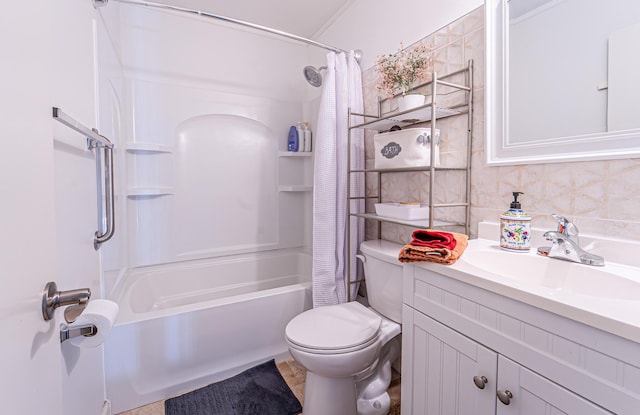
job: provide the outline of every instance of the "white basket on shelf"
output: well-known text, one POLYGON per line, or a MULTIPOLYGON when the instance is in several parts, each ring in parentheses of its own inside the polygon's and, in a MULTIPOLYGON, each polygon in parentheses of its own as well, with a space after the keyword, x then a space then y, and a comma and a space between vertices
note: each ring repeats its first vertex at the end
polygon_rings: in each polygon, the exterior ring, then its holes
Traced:
MULTIPOLYGON (((375 154, 374 165, 376 169, 412 168, 413 167, 429 167, 431 155, 431 128, 411 128, 409 129, 401 130, 378 134, 374 135, 374 146, 375 154)), ((440 130, 436 129, 434 167, 440 166, 439 151, 439 140, 440 130)))
POLYGON ((379 216, 397 219, 410 220, 415 220, 428 219, 428 205, 422 205, 416 202, 417 203, 376 203, 375 208, 376 214, 379 216))

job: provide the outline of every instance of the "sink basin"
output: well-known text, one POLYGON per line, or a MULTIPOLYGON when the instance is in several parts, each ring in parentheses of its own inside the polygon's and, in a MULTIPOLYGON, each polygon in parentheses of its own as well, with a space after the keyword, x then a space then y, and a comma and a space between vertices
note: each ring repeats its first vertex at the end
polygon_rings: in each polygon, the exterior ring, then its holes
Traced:
MULTIPOLYGON (((640 240, 625 240, 589 235, 581 235, 581 242, 585 251, 604 256, 605 266, 591 266, 537 255, 534 248, 528 253, 510 252, 500 249, 496 237, 499 233, 499 223, 479 222, 478 227, 478 238, 470 240, 463 254, 457 262, 448 266, 430 263, 416 263, 415 267, 423 267, 435 273, 513 300, 510 306, 519 307, 519 303, 529 305, 630 340, 640 343, 640 255, 640 240)), ((450 301, 441 293, 428 290, 428 280, 425 287, 420 287, 424 295, 432 296, 439 301, 450 301)), ((532 241, 544 243, 544 230, 532 228, 532 241)), ((469 297, 470 302, 479 301, 479 298, 469 297)), ((489 319, 488 324, 494 324, 495 320, 489 319)))
POLYGON ((465 252, 459 261, 469 266, 500 277, 519 285, 535 287, 547 290, 547 295, 554 296, 568 294, 588 296, 618 300, 640 300, 640 275, 629 267, 608 264, 603 267, 596 267, 560 260, 543 257, 532 253, 513 253, 501 250, 498 246, 494 245, 477 249, 471 249, 465 252))

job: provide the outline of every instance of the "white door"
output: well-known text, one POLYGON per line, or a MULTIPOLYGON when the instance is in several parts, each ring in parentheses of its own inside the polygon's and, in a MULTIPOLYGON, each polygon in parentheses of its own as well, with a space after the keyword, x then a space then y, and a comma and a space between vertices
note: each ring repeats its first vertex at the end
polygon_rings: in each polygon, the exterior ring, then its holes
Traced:
POLYGON ((3 274, 0 298, 0 328, 3 334, 0 391, 3 413, 25 415, 99 415, 104 402, 104 382, 101 349, 87 351, 60 344, 60 325, 64 320, 59 309, 53 321, 45 322, 41 311, 41 295, 46 282, 56 281, 60 290, 91 287, 94 299, 100 297, 99 255, 92 248, 92 236, 97 224, 94 156, 84 148, 84 138, 55 122, 52 117, 52 106, 59 106, 91 127, 95 125, 93 46, 93 5, 89 0, 30 0, 5 3, 0 14, 0 54, 2 61, 0 68, 0 173, 0 266, 3 274))
MULTIPOLYGON (((56 121, 52 121, 53 125, 52 139, 54 163, 54 203, 56 230, 56 281, 60 290, 91 288, 91 299, 101 298, 100 252, 94 249, 93 240, 98 224, 95 150, 88 150, 85 136, 56 121)), ((59 107, 67 114, 88 128, 97 128, 96 106, 95 33, 95 10, 91 0, 56 0, 50 24, 53 35, 50 42, 53 61, 49 68, 51 80, 51 106, 59 107)), ((67 342, 60 344, 63 415, 100 415, 105 399, 103 348, 78 348, 67 342)), ((63 321, 62 311, 57 318, 63 321)))
POLYGON ((0 264, 2 275, 2 287, 0 291, 0 330, 3 334, 2 346, 0 392, 3 414, 62 414, 61 367, 59 333, 55 321, 45 322, 42 316, 40 303, 41 293, 46 282, 54 279, 56 272, 52 124, 50 118, 49 78, 47 72, 52 60, 49 44, 50 34, 50 15, 55 2, 43 1, 20 1, 3 4, 3 10, 0 14, 0 54, 2 61, 0 68, 0 210, 0 264))

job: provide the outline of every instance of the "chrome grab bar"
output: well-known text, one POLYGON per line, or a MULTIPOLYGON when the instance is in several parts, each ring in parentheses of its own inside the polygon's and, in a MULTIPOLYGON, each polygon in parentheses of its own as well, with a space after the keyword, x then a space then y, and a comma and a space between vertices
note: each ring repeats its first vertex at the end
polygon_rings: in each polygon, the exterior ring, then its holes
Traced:
POLYGON ((52 116, 56 120, 85 136, 87 140, 87 147, 89 150, 96 149, 96 170, 98 183, 97 187, 98 191, 98 211, 102 213, 102 184, 100 180, 104 176, 105 192, 105 199, 106 229, 101 234, 102 222, 102 214, 100 214, 98 229, 95 234, 94 241, 94 248, 98 250, 101 244, 109 240, 114 235, 115 229, 114 189, 113 170, 113 149, 114 145, 105 137, 99 134, 98 130, 88 128, 66 114, 59 108, 53 106, 52 116), (104 153, 104 167, 101 171, 102 166, 100 148, 104 153))
MULTIPOLYGON (((104 180, 106 189, 105 196, 106 229, 101 234, 99 230, 95 232, 94 243, 94 247, 97 251, 101 244, 111 239, 115 231, 114 187, 113 178, 113 146, 110 147, 104 146, 104 180)), ((89 138, 89 148, 96 148, 96 152, 100 146, 95 140, 89 138)), ((100 163, 99 157, 96 158, 97 169, 99 169, 100 163)))

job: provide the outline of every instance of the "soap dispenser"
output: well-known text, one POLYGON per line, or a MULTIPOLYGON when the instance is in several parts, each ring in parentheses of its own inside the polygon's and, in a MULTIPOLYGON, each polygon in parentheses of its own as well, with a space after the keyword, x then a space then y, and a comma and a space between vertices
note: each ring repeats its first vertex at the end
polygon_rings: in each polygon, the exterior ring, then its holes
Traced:
POLYGON ((500 217, 500 247, 505 250, 517 252, 527 252, 530 250, 531 226, 531 217, 521 209, 521 204, 517 198, 524 193, 520 192, 513 192, 513 200, 508 211, 504 212, 500 217))

